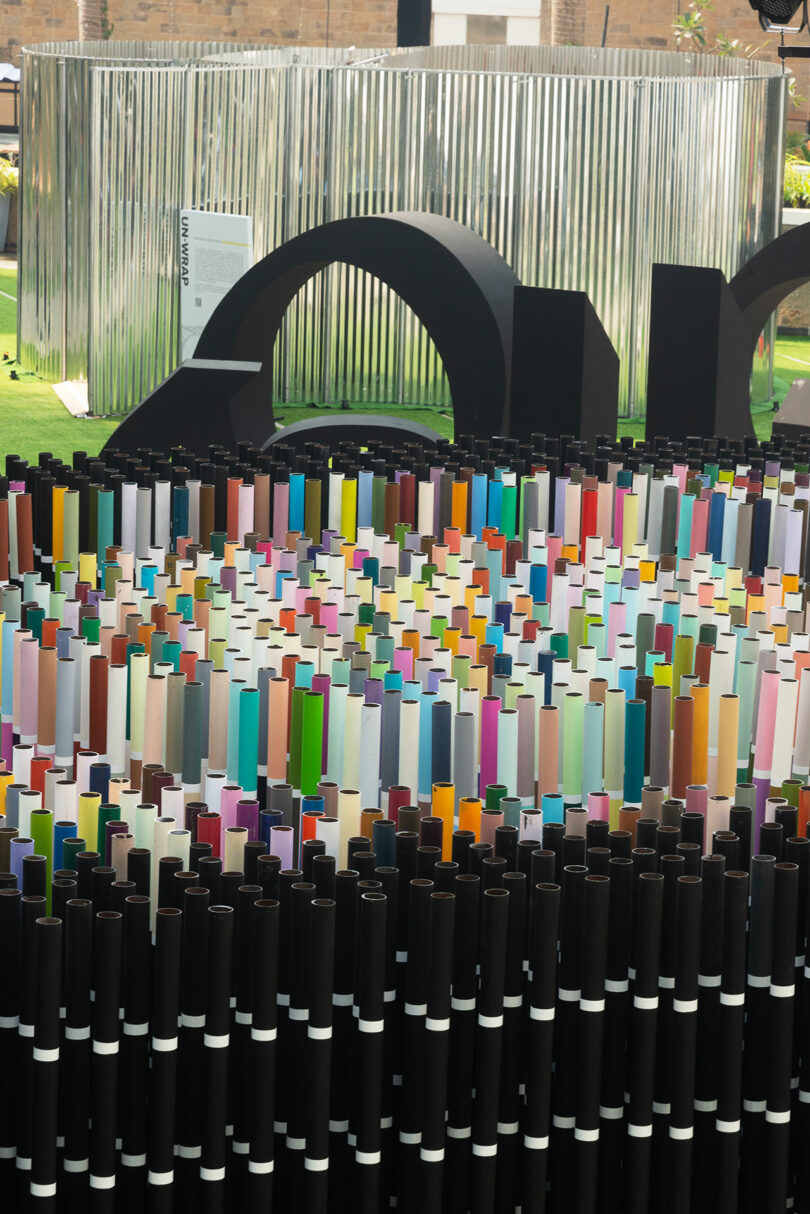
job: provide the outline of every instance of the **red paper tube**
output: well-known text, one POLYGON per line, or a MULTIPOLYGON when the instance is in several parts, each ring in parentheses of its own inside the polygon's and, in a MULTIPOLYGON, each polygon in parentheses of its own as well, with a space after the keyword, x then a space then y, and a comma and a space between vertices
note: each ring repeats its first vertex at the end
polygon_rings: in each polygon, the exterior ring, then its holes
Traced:
POLYGON ((220 841, 221 835, 221 815, 214 811, 206 811, 198 813, 196 821, 197 831, 197 841, 211 843, 212 855, 217 857, 221 855, 220 841))
POLYGON ((18 556, 18 569, 20 574, 34 571, 33 528, 31 495, 26 493, 22 493, 17 496, 16 509, 17 544, 18 556))
POLYGON ((236 478, 232 477, 227 480, 227 520, 226 525, 228 542, 238 541, 238 512, 239 490, 242 484, 242 478, 236 478))
POLYGON ((694 716, 694 699, 690 696, 677 696, 674 700, 672 781, 671 788, 673 798, 685 799, 687 785, 691 783, 694 716))
POLYGON ((9 516, 8 499, 3 497, 0 501, 0 583, 8 582, 10 574, 9 567, 9 538, 8 534, 9 516))
POLYGON ((90 749, 96 751, 100 757, 106 756, 107 748, 107 719, 108 675, 109 659, 103 655, 94 655, 90 660, 90 673, 89 678, 90 694, 89 741, 90 749))

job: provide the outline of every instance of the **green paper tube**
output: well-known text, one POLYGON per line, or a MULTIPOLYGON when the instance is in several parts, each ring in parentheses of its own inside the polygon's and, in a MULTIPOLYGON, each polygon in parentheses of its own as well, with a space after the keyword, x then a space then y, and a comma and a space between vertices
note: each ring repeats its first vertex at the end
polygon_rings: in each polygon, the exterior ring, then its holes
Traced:
POLYGON ((500 784, 488 784, 485 790, 485 803, 484 808, 487 810, 499 810, 501 802, 508 793, 507 786, 500 784))
POLYGON ((618 829, 619 815, 619 808, 621 804, 624 781, 625 722, 625 692, 615 687, 606 691, 605 710, 604 787, 610 797, 610 829, 618 829))
POLYGON ((579 646, 585 643, 585 608, 581 606, 573 606, 569 609, 568 624, 568 655, 576 655, 579 646))
POLYGON ((374 476, 372 486, 372 523, 375 534, 382 534, 385 530, 385 492, 386 478, 382 476, 374 476))
POLYGON ((182 615, 183 620, 188 621, 193 621, 193 612, 194 596, 190 594, 179 594, 176 599, 175 609, 182 615))
POLYGON ((755 812, 756 806, 757 791, 755 785, 746 781, 740 781, 735 787, 734 799, 733 804, 736 806, 745 806, 755 812))
POLYGON ((468 686, 469 682, 469 674, 471 663, 470 657, 466 655, 455 655, 452 660, 451 668, 452 672, 452 677, 456 680, 459 687, 464 688, 468 686))
POLYGON ((704 623, 699 626, 698 644, 709 644, 716 647, 717 642, 718 630, 715 624, 704 623))
POLYGON ((31 813, 30 829, 34 847, 34 854, 46 856, 46 901, 47 913, 50 914, 51 906, 51 886, 53 871, 53 813, 47 809, 38 809, 31 813))
POLYGON ((653 669, 656 665, 664 662, 665 656, 663 651, 648 650, 645 655, 645 663, 644 674, 648 677, 653 677, 653 669))
POLYGON ((165 769, 176 777, 182 771, 183 752, 183 718, 185 675, 172 670, 167 679, 167 687, 165 741, 165 769))
POLYGON ((158 812, 157 806, 150 803, 142 803, 135 808, 135 844, 136 848, 152 850, 154 845, 154 822, 158 812))
POLYGON ((694 495, 688 493, 681 496, 678 523, 676 553, 679 560, 688 558, 690 554, 691 542, 692 518, 694 499, 694 495))
POLYGON ((437 566, 433 564, 425 564, 422 568, 422 575, 428 586, 432 586, 432 579, 434 575, 438 570, 437 566))
POLYGON ((89 643, 98 643, 100 631, 100 619, 97 617, 85 617, 82 622, 82 634, 89 643))
POLYGON ((597 659, 607 656, 607 631, 600 615, 586 615, 585 621, 584 644, 595 646, 597 659))
POLYGON ((175 672, 179 672, 179 663, 181 648, 180 642, 168 639, 163 642, 163 652, 162 661, 171 663, 175 672))
POLYGON ((77 868, 76 857, 79 853, 87 850, 86 845, 86 840, 82 838, 72 837, 63 840, 62 849, 61 868, 75 872, 77 868))
POLYGON ((555 655, 555 658, 564 659, 568 659, 569 655, 569 639, 567 633, 551 633, 548 639, 549 647, 555 655))
POLYGON ((54 569, 55 573, 55 591, 61 593, 61 576, 63 573, 72 572, 74 568, 73 562, 67 560, 56 561, 54 569))
POLYGON ((334 660, 332 664, 331 677, 331 685, 338 685, 349 686, 350 682, 351 661, 347 658, 340 658, 334 660))
POLYGON ((210 535, 210 545, 214 558, 218 560, 222 560, 224 556, 224 546, 227 539, 227 532, 216 532, 212 531, 210 535))
POLYGON ((634 699, 627 701, 625 708, 624 787, 623 797, 626 804, 634 806, 640 805, 644 778, 646 709, 646 701, 634 699))
POLYGON ((516 530, 517 500, 517 488, 513 485, 504 485, 502 492, 500 530, 506 537, 508 541, 515 538, 516 530))
POLYGON ((290 722, 290 740, 289 781, 296 793, 301 789, 302 738, 303 718, 303 702, 307 689, 302 687, 293 688, 290 722))
POLYGON ((66 596, 63 592, 55 591, 51 591, 49 597, 48 616, 52 619, 62 620, 66 596))
POLYGON ((231 679, 228 688, 227 748, 227 754, 226 773, 230 784, 237 784, 239 754, 239 697, 241 690, 245 685, 244 680, 238 679, 231 679))
POLYGON ((254 799, 256 795, 258 760, 259 728, 259 710, 260 696, 257 689, 250 687, 243 687, 239 694, 239 736, 238 759, 238 782, 243 790, 243 798, 254 799))
POLYGON ((105 566, 103 571, 104 591, 105 598, 115 599, 115 583, 122 578, 122 570, 120 565, 116 563, 110 563, 105 566))
POLYGON ((563 701, 563 727, 564 731, 563 746, 563 790, 564 802, 566 806, 582 804, 582 763, 585 697, 579 692, 567 692, 563 701))
POLYGON ((109 821, 118 821, 120 813, 120 806, 112 804, 103 804, 99 806, 98 815, 98 830, 95 849, 103 860, 106 853, 106 826, 109 821))
POLYGON ((538 621, 542 628, 548 628, 550 625, 550 607, 549 603, 534 603, 532 610, 532 619, 538 621))
POLYGON ((514 827, 519 829, 520 825, 520 813, 522 806, 522 802, 520 797, 502 797, 500 808, 503 813, 503 825, 514 827))
POLYGON ((693 638, 694 645, 697 641, 699 621, 697 616, 690 614, 683 614, 680 618, 679 622, 680 634, 693 638))
POLYGON ((80 495, 78 491, 68 491, 63 496, 63 545, 62 554, 64 561, 69 563, 70 568, 77 568, 79 551, 79 519, 80 495))
POLYGON ((375 661, 386 663, 386 669, 390 669, 393 661, 394 641, 394 637, 387 634, 381 634, 376 637, 375 648, 375 661))
POLYGON ((404 523, 397 523, 395 526, 395 539, 400 548, 403 548, 405 543, 405 537, 411 529, 410 524, 404 523))
POLYGON ((794 778, 788 778, 782 782, 781 795, 787 800, 789 805, 795 808, 798 808, 800 790, 803 785, 803 780, 794 778))
POLYGON ((322 773, 324 698, 321 692, 306 691, 302 700, 301 743, 301 795, 315 795, 322 773))
POLYGON ((638 615, 636 630, 636 654, 637 658, 636 665, 640 674, 647 673, 647 655, 649 651, 653 650, 655 629, 655 616, 650 613, 643 612, 638 615))
MULTIPOLYGON (((673 696, 680 694, 681 682, 682 675, 693 673, 694 665, 694 653, 695 643, 693 637, 680 632, 675 638, 673 652, 673 688, 677 689, 673 696)), ((673 709, 671 720, 674 720, 674 704, 673 709)))
POLYGON ((741 661, 738 669, 736 690, 739 697, 739 710, 737 756, 737 773, 738 783, 747 783, 748 779, 751 755, 754 703, 758 664, 750 661, 741 661))
POLYGON ((201 782, 202 742, 203 684, 197 681, 188 681, 183 686, 182 747, 182 775, 181 780, 185 795, 199 793, 201 782))
POLYGON ((114 491, 99 489, 97 496, 96 508, 97 512, 97 555, 99 563, 104 560, 106 549, 114 544, 114 491))
POLYGON ((440 639, 443 637, 444 631, 449 625, 448 617, 443 615, 432 616, 430 627, 430 635, 440 639))

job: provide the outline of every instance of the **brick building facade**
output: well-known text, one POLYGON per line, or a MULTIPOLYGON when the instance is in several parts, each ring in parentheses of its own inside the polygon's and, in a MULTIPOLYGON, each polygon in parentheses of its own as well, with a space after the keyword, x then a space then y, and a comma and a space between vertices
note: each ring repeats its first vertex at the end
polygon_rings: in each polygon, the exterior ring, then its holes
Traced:
MULTIPOLYGON (((304 0, 135 0, 107 0, 106 20, 113 39, 176 39, 288 43, 323 45, 348 46, 384 47, 397 45, 397 0, 304 0)), ((78 38, 78 10, 76 0, 1 0, 0 61, 18 62, 20 45, 78 38)), ((688 0, 649 0, 641 6, 634 0, 610 0, 606 44, 611 47, 675 48, 672 25, 678 13, 687 9, 688 0)), ((599 46, 602 41, 607 0, 535 0, 539 15, 539 41, 599 46)), ((760 56, 776 59, 777 35, 764 35, 747 0, 716 0, 713 9, 705 14, 711 48, 719 32, 746 45, 761 46, 760 56)), ((497 15, 511 8, 507 0, 469 0, 471 13, 491 12, 492 17, 475 16, 470 20, 466 41, 507 41, 508 18, 497 15)), ((793 61, 799 94, 810 95, 810 62, 793 61)), ((810 103, 805 102, 791 113, 792 120, 810 119, 810 103)), ((453 0, 448 11, 464 12, 466 0, 453 0)), ((515 11, 523 12, 528 0, 521 0, 515 11)), ((521 28, 529 30, 532 23, 524 20, 521 28)), ((437 9, 449 8, 438 0, 437 9)))
MULTIPOLYGON (((327 6, 325 0, 134 0, 107 0, 106 20, 115 40, 200 40, 312 45, 323 45, 327 39, 332 46, 382 47, 397 45, 397 0, 335 0, 327 6)), ((20 46, 48 42, 78 39, 78 10, 76 0, 0 0, 0 60, 18 63, 20 46)))

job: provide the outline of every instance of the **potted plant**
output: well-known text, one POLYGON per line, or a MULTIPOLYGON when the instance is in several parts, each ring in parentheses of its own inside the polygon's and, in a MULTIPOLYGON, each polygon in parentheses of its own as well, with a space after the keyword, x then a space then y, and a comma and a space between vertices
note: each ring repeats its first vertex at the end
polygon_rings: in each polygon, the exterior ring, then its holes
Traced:
POLYGON ((18 191, 18 169, 7 160, 0 157, 0 252, 5 248, 11 199, 12 195, 18 191))

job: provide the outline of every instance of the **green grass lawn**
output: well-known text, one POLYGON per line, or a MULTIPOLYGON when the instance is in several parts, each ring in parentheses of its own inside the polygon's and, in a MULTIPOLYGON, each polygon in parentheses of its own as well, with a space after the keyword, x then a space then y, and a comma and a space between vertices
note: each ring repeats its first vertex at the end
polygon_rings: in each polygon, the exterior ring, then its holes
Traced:
MULTIPOLYGON (((17 284, 17 271, 0 266, 0 422, 0 457, 13 452, 34 463, 40 451, 48 450, 69 463, 74 449, 96 454, 116 427, 116 419, 72 418, 47 382, 19 367, 16 361, 16 304, 17 284)), ((776 344, 774 372, 774 396, 782 400, 794 379, 810 373, 810 338, 779 338, 776 344)), ((448 438, 453 436, 453 420, 448 410, 435 408, 384 408, 358 404, 357 411, 389 415, 426 424, 448 438)), ((333 411, 322 407, 280 405, 275 408, 276 419, 281 426, 333 411)), ((770 435, 773 414, 769 405, 759 405, 752 410, 755 430, 760 439, 770 435)), ((638 439, 644 437, 644 418, 620 419, 618 433, 638 439)))
POLYGON ((48 450, 68 462, 74 450, 84 450, 96 455, 116 426, 116 422, 102 419, 76 419, 71 416, 53 391, 51 385, 38 377, 21 369, 16 362, 16 304, 6 296, 16 296, 16 271, 0 267, 0 330, 0 457, 11 451, 35 463, 39 451, 48 450), (18 377, 12 380, 12 371, 18 377))

